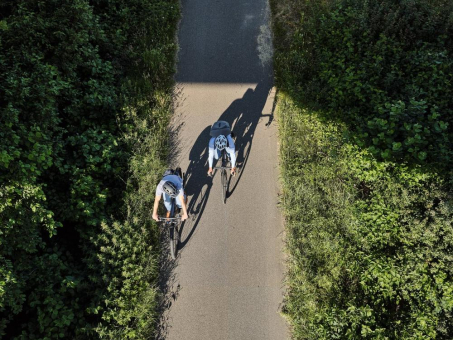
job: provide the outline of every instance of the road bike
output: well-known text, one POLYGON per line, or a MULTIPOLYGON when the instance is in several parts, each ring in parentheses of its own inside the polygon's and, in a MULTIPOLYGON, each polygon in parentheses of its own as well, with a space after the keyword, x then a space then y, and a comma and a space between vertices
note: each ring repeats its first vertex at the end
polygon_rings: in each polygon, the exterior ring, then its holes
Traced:
POLYGON ((159 221, 163 222, 165 227, 169 229, 169 234, 170 252, 172 259, 176 259, 177 252, 177 248, 179 243, 179 227, 181 222, 181 218, 178 213, 176 216, 175 216, 171 214, 172 217, 168 218, 164 217, 159 217, 159 221))
MULTIPOLYGON (((176 259, 177 254, 177 250, 180 238, 179 232, 181 223, 180 209, 176 206, 176 198, 172 197, 171 202, 170 217, 159 217, 159 221, 163 223, 165 227, 169 230, 169 234, 170 252, 172 259, 176 259)), ((176 171, 178 175, 182 178, 183 182, 183 188, 184 186, 184 176, 181 172, 180 167, 176 171)))
POLYGON ((222 166, 218 167, 214 167, 213 170, 220 170, 222 189, 222 201, 225 205, 227 196, 228 188, 228 177, 227 170, 231 170, 232 166, 227 166, 230 162, 230 158, 228 154, 225 149, 222 152, 221 158, 222 162, 222 166))

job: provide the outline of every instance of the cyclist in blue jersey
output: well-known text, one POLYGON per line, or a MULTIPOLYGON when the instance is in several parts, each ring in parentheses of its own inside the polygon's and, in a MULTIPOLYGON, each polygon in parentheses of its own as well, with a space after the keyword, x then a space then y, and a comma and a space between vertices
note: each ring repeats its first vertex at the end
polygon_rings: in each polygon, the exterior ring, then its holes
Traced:
POLYGON ((175 198, 177 207, 182 210, 181 222, 188 218, 187 207, 187 199, 183 187, 183 182, 181 176, 181 172, 179 168, 175 171, 171 170, 165 172, 162 179, 159 183, 156 189, 154 205, 152 218, 157 221, 160 221, 157 213, 159 202, 163 195, 164 199, 164 204, 167 210, 167 218, 170 217, 171 206, 171 202, 172 198, 175 198))

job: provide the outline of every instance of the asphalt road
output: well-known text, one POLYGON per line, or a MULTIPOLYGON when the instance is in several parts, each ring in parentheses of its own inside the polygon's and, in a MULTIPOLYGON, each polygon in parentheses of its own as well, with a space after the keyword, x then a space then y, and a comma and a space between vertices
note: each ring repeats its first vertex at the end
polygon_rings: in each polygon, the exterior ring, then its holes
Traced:
POLYGON ((180 165, 186 174, 186 191, 189 196, 189 220, 182 226, 179 256, 176 262, 167 261, 164 266, 166 298, 160 338, 164 339, 191 340, 237 339, 244 340, 287 339, 289 335, 284 319, 279 313, 283 299, 284 275, 283 242, 283 221, 278 209, 278 183, 277 128, 273 118, 272 46, 270 37, 268 4, 266 0, 182 0, 182 18, 178 37, 180 47, 176 79, 177 83, 175 104, 173 165, 180 165), (207 176, 207 152, 210 125, 219 119, 229 121, 236 135, 236 146, 240 173, 230 181, 227 202, 223 205, 219 172, 212 178, 207 176))

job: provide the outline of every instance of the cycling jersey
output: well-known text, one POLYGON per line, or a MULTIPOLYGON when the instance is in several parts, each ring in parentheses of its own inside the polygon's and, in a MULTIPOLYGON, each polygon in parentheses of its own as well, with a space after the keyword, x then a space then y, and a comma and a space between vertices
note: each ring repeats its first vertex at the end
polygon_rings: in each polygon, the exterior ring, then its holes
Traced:
MULTIPOLYGON (((212 168, 214 156, 217 160, 219 158, 221 153, 219 152, 221 151, 216 148, 215 147, 215 137, 212 137, 209 142, 209 152, 208 159, 209 167, 212 168)), ((225 149, 228 153, 230 157, 231 167, 235 167, 236 160, 234 139, 233 141, 230 133, 227 137, 228 142, 228 146, 225 149)))

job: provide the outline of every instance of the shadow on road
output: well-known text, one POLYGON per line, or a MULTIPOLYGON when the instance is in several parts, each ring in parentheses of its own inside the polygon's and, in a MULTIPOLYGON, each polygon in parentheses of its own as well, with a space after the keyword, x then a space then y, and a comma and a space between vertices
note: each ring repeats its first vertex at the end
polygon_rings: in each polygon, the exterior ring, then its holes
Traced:
POLYGON ((213 179, 207 175, 207 162, 208 146, 210 127, 208 125, 198 137, 193 146, 190 152, 189 157, 190 162, 185 173, 186 178, 185 183, 185 190, 189 198, 188 207, 188 211, 190 218, 182 225, 180 232, 181 238, 179 246, 179 251, 185 246, 192 236, 201 218, 209 197, 212 186, 213 179))
POLYGON ((263 115, 262 112, 269 94, 272 88, 272 79, 267 79, 258 83, 255 89, 249 88, 241 98, 234 101, 217 120, 224 120, 230 123, 236 136, 235 144, 237 153, 237 163, 240 169, 238 176, 229 178, 229 188, 227 197, 231 196, 236 188, 245 170, 250 153, 253 139, 257 125, 262 117, 268 116, 269 120, 267 126, 273 121, 273 111, 268 115, 263 115), (231 188, 230 184, 234 185, 231 188))
MULTIPOLYGON (((266 125, 268 126, 273 121, 273 111, 269 114, 263 116, 262 112, 269 94, 272 88, 272 78, 270 77, 257 84, 256 89, 248 88, 242 98, 233 101, 229 107, 219 116, 218 120, 224 120, 229 122, 236 137, 237 163, 240 169, 239 174, 234 177, 229 176, 229 183, 228 198, 232 195, 238 184, 244 172, 251 151, 252 143, 256 128, 261 118, 267 116, 269 119, 266 125)), ((195 142, 190 152, 189 158, 190 162, 186 172, 186 179, 185 190, 189 197, 188 209, 190 218, 181 229, 181 237, 179 251, 187 244, 194 233, 197 227, 207 203, 213 183, 214 177, 207 176, 208 164, 208 144, 210 137, 209 133, 212 122, 204 129, 195 142)))
POLYGON ((177 282, 176 276, 174 270, 177 265, 178 258, 176 261, 171 258, 169 246, 169 231, 160 225, 160 235, 161 253, 159 261, 160 269, 159 281, 158 283, 160 291, 160 297, 158 301, 157 311, 160 316, 159 320, 156 326, 156 330, 154 336, 154 340, 164 340, 166 338, 170 324, 168 314, 173 303, 177 298, 181 289, 180 285, 177 282))

